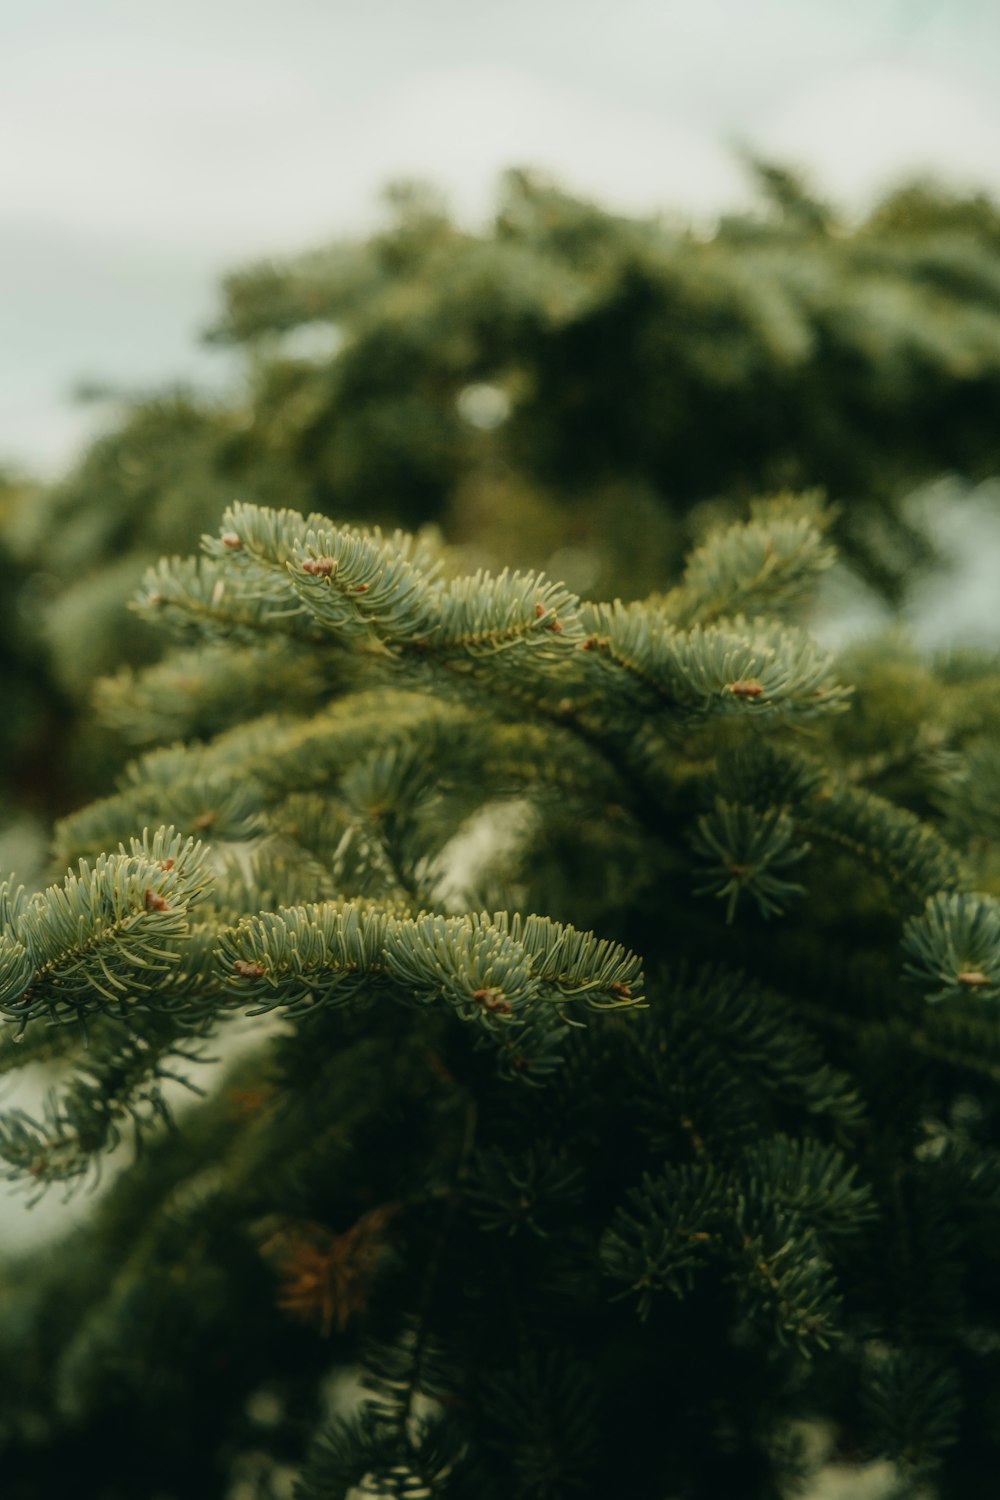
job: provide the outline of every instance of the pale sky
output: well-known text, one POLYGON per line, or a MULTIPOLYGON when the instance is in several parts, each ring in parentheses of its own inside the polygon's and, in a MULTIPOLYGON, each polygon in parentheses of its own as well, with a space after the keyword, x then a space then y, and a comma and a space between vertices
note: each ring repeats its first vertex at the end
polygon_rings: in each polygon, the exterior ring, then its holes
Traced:
POLYGON ((631 211, 674 209, 705 216, 740 204, 747 191, 732 148, 741 143, 808 170, 821 192, 854 209, 894 182, 920 171, 1000 193, 1000 6, 990 0, 519 0, 486 6, 453 0, 183 0, 153 8, 125 0, 0 0, 0 459, 50 473, 64 463, 95 417, 65 399, 80 377, 150 387, 177 377, 224 379, 225 366, 197 346, 222 271, 269 253, 291 252, 372 224, 379 187, 389 178, 416 174, 439 182, 461 214, 482 214, 503 167, 528 164, 553 171, 569 186, 631 211))

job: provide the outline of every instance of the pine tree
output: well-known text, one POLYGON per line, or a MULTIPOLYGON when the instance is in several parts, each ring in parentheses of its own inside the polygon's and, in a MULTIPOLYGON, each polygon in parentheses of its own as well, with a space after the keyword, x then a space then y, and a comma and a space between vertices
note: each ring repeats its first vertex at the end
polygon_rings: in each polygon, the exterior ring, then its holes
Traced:
POLYGON ((0 1161, 32 1193, 80 1190, 125 1139, 137 1153, 80 1228, 0 1282, 4 1495, 33 1500, 64 1487, 105 1500, 295 1494, 297 1500, 400 1497, 792 1496, 803 1474, 802 1423, 829 1422, 843 1460, 888 1456, 903 1496, 988 1494, 997 1465, 1000 1212, 1000 858, 997 662, 969 653, 930 665, 890 640, 835 662, 804 629, 806 603, 833 554, 818 506, 781 497, 707 538, 670 589, 637 602, 589 603, 538 572, 451 574, 431 540, 236 503, 198 558, 165 560, 148 575, 137 608, 178 643, 163 660, 105 684, 102 709, 142 747, 112 794, 58 824, 55 861, 68 875, 30 896, 8 881, 0 894, 1 1067, 48 1063, 59 1077, 41 1114, 9 1110, 0 1126, 0 1161), (181 1110, 170 1105, 174 1080, 203 1095, 181 1110), (213 1068, 241 1016, 242 1051, 213 1068))
POLYGON ((42 601, 32 589, 26 597, 64 693, 83 701, 95 676, 142 655, 144 638, 128 627, 123 604, 144 568, 163 553, 184 552, 233 497, 414 529, 431 521, 488 567, 553 565, 575 589, 636 598, 661 585, 702 532, 706 507, 731 520, 752 497, 784 488, 821 488, 836 506, 837 543, 861 572, 894 599, 930 546, 903 504, 913 487, 952 473, 970 481, 1000 472, 995 413, 1000 392, 1000 214, 990 201, 913 187, 890 196, 862 223, 846 222, 783 170, 756 163, 757 206, 709 229, 666 217, 629 218, 587 203, 527 171, 506 174, 492 221, 476 231, 457 224, 431 190, 411 186, 389 193, 387 224, 377 233, 230 275, 210 339, 239 358, 241 382, 224 400, 171 389, 133 399, 66 477, 34 493, 7 530, 22 559, 57 584, 42 601))

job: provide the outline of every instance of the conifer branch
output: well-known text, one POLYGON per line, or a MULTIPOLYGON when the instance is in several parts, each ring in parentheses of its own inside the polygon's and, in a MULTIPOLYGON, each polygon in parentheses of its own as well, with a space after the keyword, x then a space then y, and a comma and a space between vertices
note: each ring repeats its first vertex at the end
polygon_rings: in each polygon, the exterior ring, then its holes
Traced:
POLYGON ((303 703, 316 702, 342 678, 344 663, 326 653, 304 651, 300 643, 266 641, 244 648, 220 641, 173 654, 146 669, 122 668, 115 676, 98 680, 94 690, 94 708, 100 720, 133 744, 208 737, 260 713, 299 709, 303 703))
POLYGON ((953 889, 964 881, 961 863, 954 850, 925 822, 906 809, 859 788, 834 784, 806 805, 798 821, 802 831, 818 843, 825 842, 854 854, 860 863, 877 868, 910 898, 924 899, 934 891, 953 889))
POLYGON ((671 713, 686 727, 706 716, 738 715, 755 720, 801 721, 846 707, 850 692, 832 680, 832 661, 805 633, 771 622, 747 621, 738 615, 722 624, 695 626, 683 633, 644 604, 623 605, 617 600, 613 606, 592 606, 593 631, 585 643, 597 658, 616 666, 626 679, 633 681, 641 706, 671 713))
POLYGON ((805 603, 818 578, 834 564, 835 552, 824 537, 826 521, 816 497, 807 495, 785 496, 756 504, 750 522, 714 534, 689 556, 680 584, 662 599, 662 611, 677 627, 686 628, 740 615, 777 617, 805 603))
POLYGON ((112 1007, 124 1016, 136 999, 159 988, 179 957, 169 944, 189 932, 188 911, 207 894, 211 878, 204 865, 201 846, 175 833, 171 826, 131 841, 130 852, 99 856, 93 867, 81 860, 78 874, 68 873, 62 886, 52 887, 11 910, 14 917, 0 939, 0 1011, 23 1024, 42 1014, 60 1022, 112 1007))
POLYGON ((712 811, 700 817, 692 841, 695 850, 707 864, 706 878, 694 888, 697 894, 713 894, 726 901, 727 921, 732 921, 739 900, 744 894, 753 899, 759 912, 765 918, 782 912, 791 897, 806 894, 805 885, 786 879, 786 872, 805 857, 810 846, 798 840, 798 831, 791 816, 781 808, 771 808, 764 812, 717 797, 712 811))
POLYGON ((296 604, 293 597, 275 595, 272 589, 253 588, 253 580, 237 580, 225 563, 209 558, 175 558, 162 560, 146 574, 142 588, 133 602, 139 616, 169 628, 183 640, 217 639, 221 635, 250 646, 280 634, 309 643, 317 643, 324 638, 303 607, 296 604))
POLYGON ((122 1140, 123 1127, 131 1125, 137 1151, 146 1132, 172 1121, 162 1090, 164 1081, 179 1083, 196 1095, 200 1091, 187 1075, 188 1066, 205 1060, 199 1045, 166 1031, 151 1038, 131 1033, 120 1037, 108 1031, 80 1064, 61 1097, 50 1090, 41 1119, 19 1109, 0 1114, 0 1158, 7 1165, 4 1174, 10 1182, 28 1178, 33 1184, 33 1203, 54 1183, 63 1183, 67 1197, 92 1174, 95 1186, 100 1177, 100 1155, 114 1151, 122 1140))
POLYGON ((853 1184, 854 1167, 847 1167, 841 1152, 812 1142, 797 1143, 779 1135, 748 1149, 728 1172, 710 1165, 669 1167, 657 1177, 645 1176, 640 1188, 633 1189, 602 1239, 601 1254, 606 1273, 638 1297, 639 1316, 648 1316, 655 1293, 666 1288, 680 1298, 692 1288, 696 1274, 714 1259, 727 1263, 738 1294, 755 1320, 773 1320, 778 1339, 794 1341, 805 1352, 827 1345, 836 1332, 837 1293, 823 1245, 830 1236, 856 1235, 875 1211, 871 1191, 853 1184))
POLYGON ((477 916, 396 918, 377 908, 353 901, 286 909, 247 918, 221 935, 218 952, 220 978, 227 987, 262 1010, 281 1006, 293 1011, 350 1000, 362 990, 386 989, 398 999, 419 1005, 443 1001, 456 1017, 491 1031, 519 1025, 537 1005, 554 1004, 559 1017, 567 1016, 571 1000, 591 1009, 620 1008, 638 1003, 643 993, 640 961, 621 947, 545 919, 477 916))
POLYGON ((1000 901, 990 896, 957 892, 939 894, 929 898, 923 912, 908 921, 903 931, 903 946, 909 960, 905 967, 907 973, 929 990, 927 998, 935 1002, 973 997, 985 1000, 1000 1000, 1000 901))

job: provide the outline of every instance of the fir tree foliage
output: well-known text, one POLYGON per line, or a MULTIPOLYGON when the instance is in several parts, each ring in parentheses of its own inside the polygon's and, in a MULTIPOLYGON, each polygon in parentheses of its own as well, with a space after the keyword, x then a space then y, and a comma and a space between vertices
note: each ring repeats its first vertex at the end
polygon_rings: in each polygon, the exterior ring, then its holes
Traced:
MULTIPOLYGON (((414 528, 431 521, 488 566, 568 566, 567 544, 599 592, 636 597, 661 584, 698 532, 687 517, 784 487, 821 487, 841 508, 834 521, 840 544, 878 586, 894 594, 931 546, 903 503, 913 487, 951 473, 970 483, 1000 470, 993 418, 1000 378, 996 204, 917 185, 891 194, 861 223, 846 222, 785 170, 748 162, 758 193, 752 210, 705 227, 669 215, 631 219, 575 197, 535 172, 511 171, 500 183, 494 217, 477 232, 457 224, 431 190, 410 184, 387 194, 385 224, 373 235, 238 270, 226 279, 210 339, 238 354, 243 377, 224 400, 173 388, 120 401, 115 417, 65 478, 48 486, 9 484, 0 498, 6 546, 35 583, 18 591, 64 696, 80 702, 96 675, 154 655, 152 640, 125 628, 124 602, 145 565, 189 546, 233 497, 414 528)), ((739 602, 717 595, 716 613, 738 614, 739 602)), ((217 578, 205 568, 206 606, 217 578)))
POLYGON ((952 1500, 994 1473, 997 1315, 987 1290, 998 1269, 1000 854, 988 828, 970 839, 970 772, 1000 727, 991 660, 925 664, 885 648, 841 664, 809 638, 802 609, 832 554, 817 501, 782 495, 703 540, 674 587, 637 602, 592 602, 535 570, 457 574, 433 540, 238 502, 196 559, 167 559, 149 572, 136 608, 177 643, 173 654, 104 685, 102 706, 141 748, 111 794, 59 822, 55 859, 71 871, 35 895, 0 887, 0 1069, 50 1062, 58 1075, 40 1115, 16 1108, 0 1120, 0 1161, 30 1193, 79 1188, 127 1135, 142 1149, 81 1226, 38 1267, 10 1265, 0 1296, 0 1371, 15 1394, 0 1435, 14 1496, 41 1495, 68 1463, 94 1496, 221 1495, 246 1452, 295 1469, 298 1500, 347 1500, 357 1494, 450 1497, 791 1494, 790 1421, 823 1419, 846 1454, 890 1457, 901 1481, 952 1500), (247 1049, 221 1074, 208 1069, 239 1017, 247 1049), (205 1094, 171 1119, 176 1081, 205 1094), (254 1426, 261 1391, 278 1415, 254 1426))

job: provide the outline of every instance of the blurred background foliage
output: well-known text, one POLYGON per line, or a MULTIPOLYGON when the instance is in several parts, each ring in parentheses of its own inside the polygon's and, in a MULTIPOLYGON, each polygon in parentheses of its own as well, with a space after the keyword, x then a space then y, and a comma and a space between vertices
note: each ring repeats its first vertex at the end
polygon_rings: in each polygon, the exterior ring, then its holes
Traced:
POLYGON ((493 220, 477 231, 456 223, 432 188, 408 184, 388 190, 382 231, 229 276, 209 339, 237 351, 243 375, 226 400, 176 388, 115 401, 113 423, 58 483, 40 486, 8 476, 0 490, 5 713, 0 752, 12 799, 50 815, 106 787, 105 765, 121 758, 94 723, 90 699, 94 678, 159 650, 125 607, 147 565, 163 554, 186 553, 233 498, 391 525, 439 527, 462 567, 539 564, 585 595, 639 597, 657 588, 705 527, 773 490, 819 488, 835 504, 837 543, 857 573, 894 604, 935 549, 906 497, 946 473, 972 481, 1000 471, 1000 209, 989 200, 917 184, 895 191, 860 222, 845 223, 786 169, 754 159, 756 209, 706 228, 668 217, 632 218, 608 212, 527 171, 504 176, 493 220))

